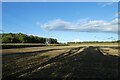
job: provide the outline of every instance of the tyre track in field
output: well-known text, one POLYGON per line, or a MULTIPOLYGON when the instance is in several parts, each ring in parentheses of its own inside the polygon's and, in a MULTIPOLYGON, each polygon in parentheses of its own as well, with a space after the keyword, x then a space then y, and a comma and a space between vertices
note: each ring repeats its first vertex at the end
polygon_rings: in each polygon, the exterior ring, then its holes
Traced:
POLYGON ((6 67, 8 64, 8 66, 12 64, 16 64, 14 63, 18 64, 16 63, 21 62, 25 60, 29 60, 34 59, 35 56, 41 55, 41 54, 49 51, 60 50, 62 49, 49 49, 47 50, 43 50, 31 52, 24 52, 11 54, 5 54, 1 55, 3 56, 3 63, 6 67), (4 56, 5 56, 5 57, 4 58, 4 56), (32 59, 32 57, 33 57, 33 58, 32 59), (10 60, 7 60, 8 59, 10 60))
POLYGON ((3 63, 3 77, 7 76, 11 74, 12 74, 12 75, 24 70, 31 68, 31 67, 42 63, 43 62, 47 61, 49 58, 48 57, 50 56, 40 56, 43 54, 47 52, 57 51, 58 50, 62 50, 60 49, 52 49, 48 50, 44 50, 30 53, 26 53, 22 54, 24 53, 18 54, 16 52, 14 56, 14 54, 10 55, 9 53, 9 55, 5 55, 3 56, 3 60, 7 62, 5 63, 3 63), (17 57, 19 58, 14 58, 17 57), (7 61, 6 59, 7 57, 7 61), (11 60, 8 60, 9 59, 11 60))
POLYGON ((103 54, 99 48, 100 47, 95 47, 91 46, 89 47, 84 47, 84 49, 83 49, 80 47, 75 49, 71 49, 68 53, 64 53, 60 55, 55 57, 44 63, 43 63, 29 72, 21 75, 19 76, 20 78, 24 77, 31 78, 55 78, 53 79, 58 78, 70 79, 87 78, 117 78, 118 76, 118 61, 117 63, 118 57, 114 56, 107 56, 103 54))
POLYGON ((25 75, 29 75, 29 73, 33 73, 31 72, 41 67, 43 67, 54 62, 55 62, 60 59, 66 57, 64 56, 70 55, 75 53, 79 51, 80 49, 80 47, 77 48, 73 48, 68 51, 61 54, 52 58, 47 61, 42 63, 39 65, 35 66, 31 68, 26 71, 24 71, 24 73, 20 75, 18 75, 18 77, 25 76, 25 75), (67 54, 68 55, 66 55, 66 54, 67 54))
MULTIPOLYGON (((34 62, 33 62, 34 64, 29 65, 28 63, 27 65, 23 65, 21 67, 19 66, 20 68, 18 68, 18 66, 16 67, 16 70, 13 70, 13 72, 11 74, 9 74, 9 76, 8 76, 8 74, 7 74, 8 72, 7 71, 5 72, 5 69, 4 69, 4 72, 3 75, 4 75, 4 77, 14 76, 17 77, 27 72, 33 71, 32 70, 36 69, 38 67, 43 64, 41 62, 37 61, 40 58, 40 56, 37 56, 38 59, 36 59, 35 57, 34 58, 32 58, 33 61, 34 61, 34 62), (35 58, 37 62, 35 62, 35 58), (17 71, 17 69, 20 69, 17 71), (6 73, 7 75, 5 75, 6 73), (16 71, 14 72, 14 71, 16 71)), ((47 62, 49 59, 47 58, 45 60, 43 59, 43 62, 47 62)), ((48 51, 48 50, 46 52, 52 51, 53 50, 53 51, 57 51, 58 49, 57 50, 55 49, 54 50, 53 49, 48 51)), ((59 57, 66 53, 62 53, 62 54, 58 55, 59 57)), ((26 58, 27 56, 26 56, 22 58, 21 56, 20 59, 23 59, 26 58)), ((13 65, 16 65, 16 64, 22 62, 23 60, 22 61, 18 62, 13 65)), ((32 55, 27 58, 31 59, 31 57, 33 57, 32 55)), ((13 61, 13 63, 17 60, 13 61)), ((24 54, 21 54, 21 55, 24 55, 24 54)), ((71 52, 71 50, 69 52, 71 52)), ((13 53, 12 55, 14 55, 13 53)), ((26 61, 28 60, 26 59, 26 61)), ((63 51, 66 52, 66 51, 63 51)), ((14 54, 17 55, 17 54, 14 54)), ((29 54, 27 53, 29 55, 29 54)), ((31 54, 33 54, 31 53, 31 54)), ((76 48, 75 48, 76 49, 76 48)), ((63 49, 64 50, 64 49, 63 49)), ((37 51, 38 52, 38 51, 37 51)), ((74 52, 74 51, 73 51, 74 52)), ((41 53, 40 53, 41 54, 41 53)), ((53 59, 53 58, 52 59, 53 59)), ((51 60, 51 59, 50 59, 51 60)), ((14 68, 15 69, 15 68, 14 68)))
MULTIPOLYGON (((36 63, 32 66, 30 68, 26 68, 23 70, 17 72, 5 77, 11 77, 11 76, 19 78, 55 78, 62 78, 66 79, 68 78, 72 79, 81 78, 117 78, 118 76, 118 58, 120 57, 109 55, 104 55, 100 48, 101 47, 97 47, 89 46, 87 47, 82 47, 72 48, 69 50, 65 51, 62 53, 51 58, 46 60, 45 62, 41 63, 36 63)), ((34 62, 34 59, 33 60, 34 62)), ((36 60, 37 62, 37 59, 36 60)))
POLYGON ((73 48, 71 49, 67 52, 66 52, 54 57, 55 58, 52 58, 48 61, 43 63, 40 65, 34 67, 29 70, 29 72, 27 72, 19 76, 20 77, 25 77, 30 75, 30 74, 35 72, 42 68, 43 68, 49 65, 50 64, 55 63, 63 59, 64 57, 64 59, 70 57, 71 55, 75 55, 79 53, 80 51, 81 53, 81 49, 84 47, 76 47, 78 48, 73 48))

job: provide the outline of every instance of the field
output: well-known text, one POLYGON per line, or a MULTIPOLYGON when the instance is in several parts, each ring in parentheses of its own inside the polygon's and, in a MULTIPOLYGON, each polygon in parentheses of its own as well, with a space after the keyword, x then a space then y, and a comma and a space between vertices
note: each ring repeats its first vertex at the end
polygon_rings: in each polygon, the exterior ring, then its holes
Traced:
POLYGON ((33 47, 22 48, 10 49, 3 49, 2 52, 2 73, 3 79, 8 78, 37 78, 35 79, 42 78, 50 78, 54 79, 59 78, 65 79, 88 78, 116 78, 114 79, 118 78, 119 74, 118 73, 118 59, 120 59, 120 57, 119 48, 117 44, 82 44, 80 45, 61 46, 51 46, 33 47))
MULTIPOLYGON (((41 47, 46 45, 47 44, 34 43, 4 43, 0 44, 1 47, 2 45, 2 49, 6 49, 19 48, 32 47, 41 47)), ((46 46, 49 46, 60 46, 64 44, 49 44, 49 45, 46 46)))

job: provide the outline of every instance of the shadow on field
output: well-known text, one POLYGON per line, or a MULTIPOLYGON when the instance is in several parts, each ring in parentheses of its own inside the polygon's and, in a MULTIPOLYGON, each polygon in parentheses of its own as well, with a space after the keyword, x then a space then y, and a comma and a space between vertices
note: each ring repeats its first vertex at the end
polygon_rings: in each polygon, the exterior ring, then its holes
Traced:
POLYGON ((50 49, 46 50, 42 50, 29 52, 24 52, 12 53, 14 54, 8 53, 2 54, 3 58, 5 56, 10 56, 8 55, 13 56, 11 55, 18 56, 26 56, 24 55, 30 56, 34 54, 44 53, 45 52, 57 50, 62 50, 60 49, 50 49))
POLYGON ((74 53, 78 52, 82 47, 72 49, 68 52, 67 53, 63 53, 53 58, 48 61, 43 63, 28 70, 26 72, 28 71, 28 74, 25 75, 20 78, 37 78, 35 79, 41 78, 48 79, 46 78, 58 79, 56 78, 68 79, 73 80, 71 79, 88 78, 98 78, 102 79, 106 78, 117 79, 119 75, 118 74, 118 59, 120 59, 120 57, 116 56, 107 55, 103 55, 103 54, 99 49, 99 47, 95 47, 89 46, 91 47, 86 47, 84 50, 79 53, 75 54, 74 53))
POLYGON ((33 56, 44 53, 49 51, 60 50, 62 49, 49 49, 47 50, 42 50, 29 52, 22 52, 16 53, 10 54, 12 53, 7 54, 6 52, 6 54, 2 54, 2 58, 3 56, 2 60, 2 64, 15 62, 17 60, 21 58, 24 58, 33 56), (17 59, 17 57, 18 57, 18 58, 17 59))

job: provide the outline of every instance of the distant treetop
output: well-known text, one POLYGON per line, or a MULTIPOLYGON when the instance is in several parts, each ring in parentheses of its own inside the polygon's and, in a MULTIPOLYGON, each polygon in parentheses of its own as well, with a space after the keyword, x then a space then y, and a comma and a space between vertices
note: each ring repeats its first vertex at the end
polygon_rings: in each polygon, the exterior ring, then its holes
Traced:
POLYGON ((45 44, 46 43, 46 39, 49 40, 50 43, 52 44, 56 44, 57 43, 57 39, 49 38, 45 38, 31 35, 29 36, 25 34, 21 33, 5 33, 1 34, 0 35, 2 35, 2 39, 1 37, 2 41, 2 43, 41 43, 45 44))

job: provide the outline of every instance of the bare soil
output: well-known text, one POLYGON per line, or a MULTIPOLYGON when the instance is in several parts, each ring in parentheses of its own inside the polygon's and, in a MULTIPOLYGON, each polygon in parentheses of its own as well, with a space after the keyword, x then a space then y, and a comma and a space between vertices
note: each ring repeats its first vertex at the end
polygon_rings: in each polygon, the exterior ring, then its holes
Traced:
POLYGON ((67 79, 86 78, 103 78, 101 79, 110 78, 114 78, 114 79, 118 78, 119 75, 118 70, 118 59, 120 59, 119 50, 118 52, 119 48, 118 46, 87 46, 83 45, 85 46, 57 46, 39 47, 28 48, 10 49, 5 49, 1 52, 3 52, 2 57, 2 73, 3 79, 8 78, 23 78, 32 79, 37 78, 35 79, 46 78, 50 78, 54 79, 58 78, 67 79))

